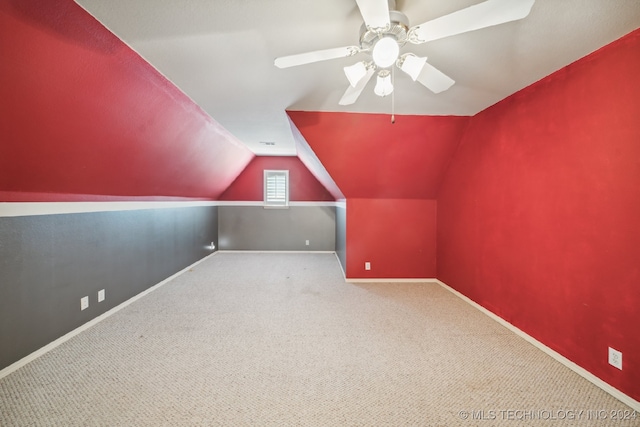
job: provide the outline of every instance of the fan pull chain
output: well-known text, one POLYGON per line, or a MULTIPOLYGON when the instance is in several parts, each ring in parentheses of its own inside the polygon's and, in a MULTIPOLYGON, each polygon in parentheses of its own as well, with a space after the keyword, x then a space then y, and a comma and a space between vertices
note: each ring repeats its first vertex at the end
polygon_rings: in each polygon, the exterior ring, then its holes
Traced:
POLYGON ((394 124, 395 122, 395 113, 394 115, 395 109, 395 67, 392 67, 391 71, 392 83, 393 89, 391 95, 392 95, 391 100, 391 123, 394 124))

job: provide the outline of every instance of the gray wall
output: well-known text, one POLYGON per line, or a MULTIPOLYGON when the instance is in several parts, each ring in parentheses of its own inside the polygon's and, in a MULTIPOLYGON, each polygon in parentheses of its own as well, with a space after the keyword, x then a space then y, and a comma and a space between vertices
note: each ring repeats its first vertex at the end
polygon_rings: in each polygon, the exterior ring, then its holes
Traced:
POLYGON ((335 244, 335 251, 344 272, 346 272, 347 267, 346 260, 346 236, 347 214, 346 202, 342 204, 339 204, 336 208, 335 244))
POLYGON ((185 208, 11 217, 0 218, 0 369, 11 364, 204 257, 213 252, 205 246, 217 241, 217 207, 191 207, 185 208), (90 304, 88 309, 80 311, 80 298, 89 295, 90 304), (101 288, 106 290, 106 300, 98 304, 97 293, 101 288))
POLYGON ((275 250, 308 251, 334 251, 336 247, 335 242, 335 206, 291 206, 286 209, 266 209, 261 206, 219 206, 219 250, 275 250), (309 240, 309 245, 304 244, 309 240))

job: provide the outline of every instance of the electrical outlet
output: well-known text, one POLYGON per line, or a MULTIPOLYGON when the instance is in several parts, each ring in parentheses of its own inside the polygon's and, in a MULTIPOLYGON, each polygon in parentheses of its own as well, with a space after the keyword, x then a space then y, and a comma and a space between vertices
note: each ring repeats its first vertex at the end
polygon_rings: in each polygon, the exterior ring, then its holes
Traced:
POLYGON ((99 291, 98 292, 98 302, 101 302, 105 300, 105 290, 103 289, 99 291))
POLYGON ((89 305, 89 297, 87 296, 81 298, 81 311, 87 309, 89 305))
POLYGON ((365 262, 365 270, 371 270, 371 263, 369 262, 365 262))
POLYGON ((309 246, 310 242, 309 240, 306 240, 305 243, 306 246, 309 246))
POLYGON ((617 368, 621 370, 622 370, 622 354, 621 352, 610 347, 608 349, 608 363, 617 368))

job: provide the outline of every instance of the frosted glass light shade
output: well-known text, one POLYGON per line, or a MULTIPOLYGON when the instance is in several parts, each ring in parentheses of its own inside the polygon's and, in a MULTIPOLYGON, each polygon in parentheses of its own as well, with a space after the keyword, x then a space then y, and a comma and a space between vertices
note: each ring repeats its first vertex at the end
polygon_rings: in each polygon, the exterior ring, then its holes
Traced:
POLYGON ((403 54, 401 69, 411 77, 415 82, 418 77, 423 69, 426 62, 427 57, 418 57, 411 54, 404 56, 403 54))
POLYGON ((383 69, 378 75, 376 85, 374 89, 374 93, 379 96, 383 97, 388 95, 393 92, 393 85, 391 81, 391 77, 389 71, 383 69))
POLYGON ((374 62, 379 68, 385 68, 390 66, 397 60, 399 53, 399 46, 396 40, 391 37, 384 37, 377 41, 373 48, 372 54, 374 62))
POLYGON ((355 64, 344 68, 343 68, 346 76, 349 81, 350 85, 355 88, 360 80, 367 74, 366 66, 364 62, 359 62, 355 64))

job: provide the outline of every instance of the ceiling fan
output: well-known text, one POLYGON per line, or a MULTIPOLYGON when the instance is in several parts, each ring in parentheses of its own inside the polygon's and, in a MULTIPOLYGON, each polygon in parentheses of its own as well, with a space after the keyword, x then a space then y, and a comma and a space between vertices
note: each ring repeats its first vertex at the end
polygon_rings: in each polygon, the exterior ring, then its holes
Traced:
POLYGON ((353 56, 364 52, 369 58, 343 69, 350 84, 339 102, 340 106, 354 104, 369 81, 377 73, 377 80, 374 92, 381 97, 393 92, 392 69, 394 64, 401 70, 436 94, 448 89, 454 84, 454 80, 426 62, 427 58, 418 56, 409 52, 400 54, 401 49, 408 43, 420 44, 467 32, 521 19, 529 14, 535 0, 488 0, 430 21, 411 27, 405 14, 396 10, 395 0, 356 0, 359 9, 364 21, 360 31, 359 45, 328 49, 275 58, 275 67, 285 68, 333 59, 353 56))

